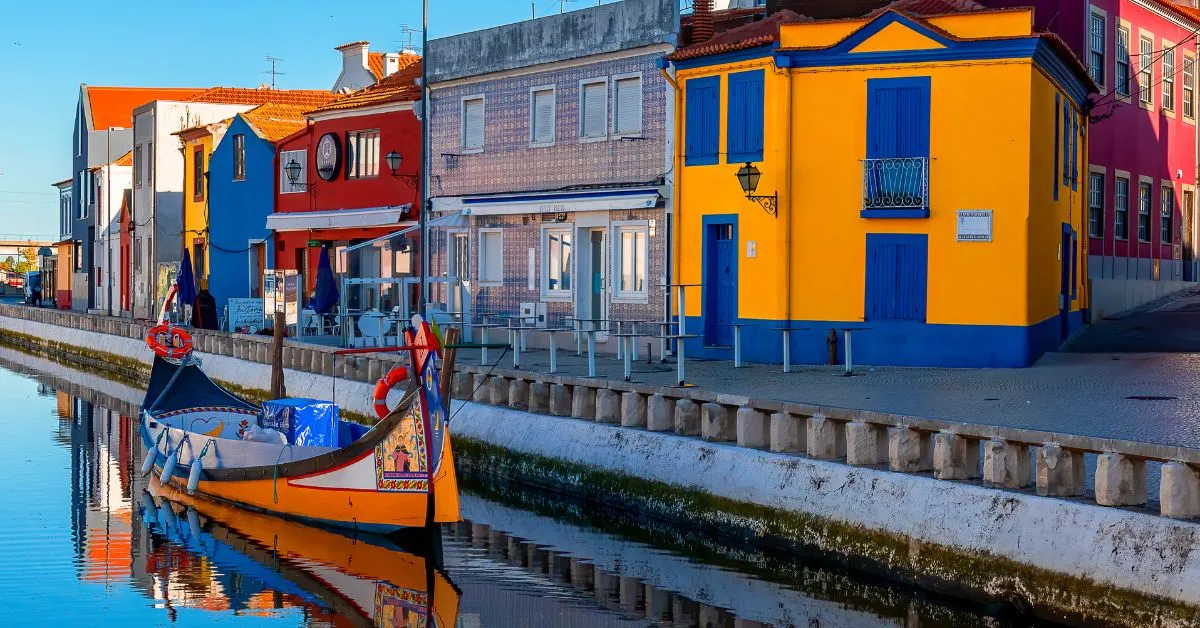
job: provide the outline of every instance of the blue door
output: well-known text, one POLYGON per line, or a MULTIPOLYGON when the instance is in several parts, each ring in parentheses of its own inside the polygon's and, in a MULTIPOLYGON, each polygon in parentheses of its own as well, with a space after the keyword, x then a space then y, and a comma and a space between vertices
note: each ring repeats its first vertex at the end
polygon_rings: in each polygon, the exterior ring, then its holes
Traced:
POLYGON ((884 320, 926 322, 928 251, 928 236, 924 234, 867 234, 864 320, 869 321, 884 320))
POLYGON ((737 245, 733 223, 707 224, 705 234, 707 255, 704 282, 705 344, 711 346, 732 346, 732 325, 736 320, 738 290, 737 281, 737 245))

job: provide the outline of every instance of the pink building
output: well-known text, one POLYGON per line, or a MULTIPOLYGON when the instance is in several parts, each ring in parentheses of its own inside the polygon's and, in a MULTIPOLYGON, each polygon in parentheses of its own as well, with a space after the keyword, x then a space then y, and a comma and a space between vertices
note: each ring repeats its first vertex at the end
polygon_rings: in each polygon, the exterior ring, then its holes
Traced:
POLYGON ((1096 309, 1102 313, 1124 309, 1182 287, 1178 282, 1197 281, 1196 255, 1197 113, 1196 74, 1197 36, 1200 31, 1200 11, 1186 2, 1151 0, 981 0, 992 6, 1036 6, 1035 24, 1060 35, 1087 66, 1102 89, 1091 110, 1088 180, 1078 185, 1078 193, 1087 195, 1089 242, 1089 274, 1093 282, 1096 309))

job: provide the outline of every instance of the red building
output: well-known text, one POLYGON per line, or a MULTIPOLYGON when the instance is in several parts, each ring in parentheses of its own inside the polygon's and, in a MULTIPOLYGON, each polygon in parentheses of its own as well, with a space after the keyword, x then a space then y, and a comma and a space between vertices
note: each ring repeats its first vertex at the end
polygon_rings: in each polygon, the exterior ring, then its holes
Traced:
POLYGON ((269 215, 266 226, 274 232, 274 258, 276 268, 301 270, 310 291, 315 284, 315 272, 321 245, 329 245, 335 272, 345 272, 358 277, 388 277, 415 273, 415 255, 351 256, 345 263, 350 267, 340 268, 340 251, 348 246, 390 234, 416 224, 419 206, 419 177, 421 158, 421 124, 413 110, 421 95, 417 82, 421 75, 420 56, 402 54, 398 69, 375 85, 337 99, 307 113, 308 127, 279 141, 275 158, 277 178, 274 214, 269 215), (388 154, 398 154, 401 162, 394 171, 389 165, 388 154))

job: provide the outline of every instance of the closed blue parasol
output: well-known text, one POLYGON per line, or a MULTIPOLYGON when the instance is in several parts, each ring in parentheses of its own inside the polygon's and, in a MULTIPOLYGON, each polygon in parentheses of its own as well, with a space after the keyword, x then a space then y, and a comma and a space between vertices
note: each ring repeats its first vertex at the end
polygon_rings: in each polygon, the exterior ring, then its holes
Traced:
POLYGON ((317 269, 315 293, 310 305, 317 314, 329 314, 340 299, 340 294, 333 273, 329 256, 328 247, 322 247, 317 269))
POLYGON ((191 261, 190 252, 185 249, 177 280, 178 290, 178 300, 181 305, 192 305, 196 298, 197 294, 196 284, 191 261))

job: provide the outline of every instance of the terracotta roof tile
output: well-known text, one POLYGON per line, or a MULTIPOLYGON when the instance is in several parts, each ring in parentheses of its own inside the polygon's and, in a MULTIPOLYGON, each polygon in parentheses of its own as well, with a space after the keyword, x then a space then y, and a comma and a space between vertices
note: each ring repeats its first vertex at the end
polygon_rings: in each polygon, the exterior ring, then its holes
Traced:
MULTIPOLYGON (((132 166, 132 151, 128 151, 123 155, 110 163, 113 166, 132 166)), ((104 164, 91 168, 91 170, 96 171, 101 170, 110 164, 104 164)))
POLYGON ((913 15, 926 16, 989 10, 987 7, 974 0, 897 0, 867 14, 867 18, 873 18, 893 9, 903 11, 913 15))
POLYGON ((308 113, 316 113, 348 109, 394 102, 417 101, 421 99, 421 91, 416 82, 421 76, 421 59, 420 55, 400 54, 399 70, 376 84, 337 99, 309 111, 308 113))
POLYGON ((305 107, 313 107, 323 105, 337 96, 325 90, 279 90, 265 87, 255 88, 214 87, 199 93, 187 100, 195 102, 248 105, 261 105, 270 103, 289 104, 305 107))
POLYGON ((1174 13, 1181 18, 1191 22, 1196 25, 1200 25, 1200 9, 1198 9, 1165 0, 1153 0, 1154 3, 1165 9, 1174 13))
POLYGON ((185 100, 202 91, 202 88, 161 88, 85 86, 91 114, 93 130, 102 130, 110 127, 131 128, 133 110, 147 103, 157 100, 185 100))
POLYGON ((273 103, 269 103, 239 115, 245 119, 261 138, 273 143, 306 127, 307 123, 304 113, 307 108, 302 106, 273 103))
POLYGON ((378 52, 368 52, 368 69, 374 76, 377 82, 384 77, 384 70, 385 58, 384 53, 378 52))
POLYGON ((678 49, 667 58, 675 61, 748 49, 778 42, 780 25, 790 23, 810 21, 812 19, 787 9, 772 14, 764 19, 718 33, 708 40, 678 49))

